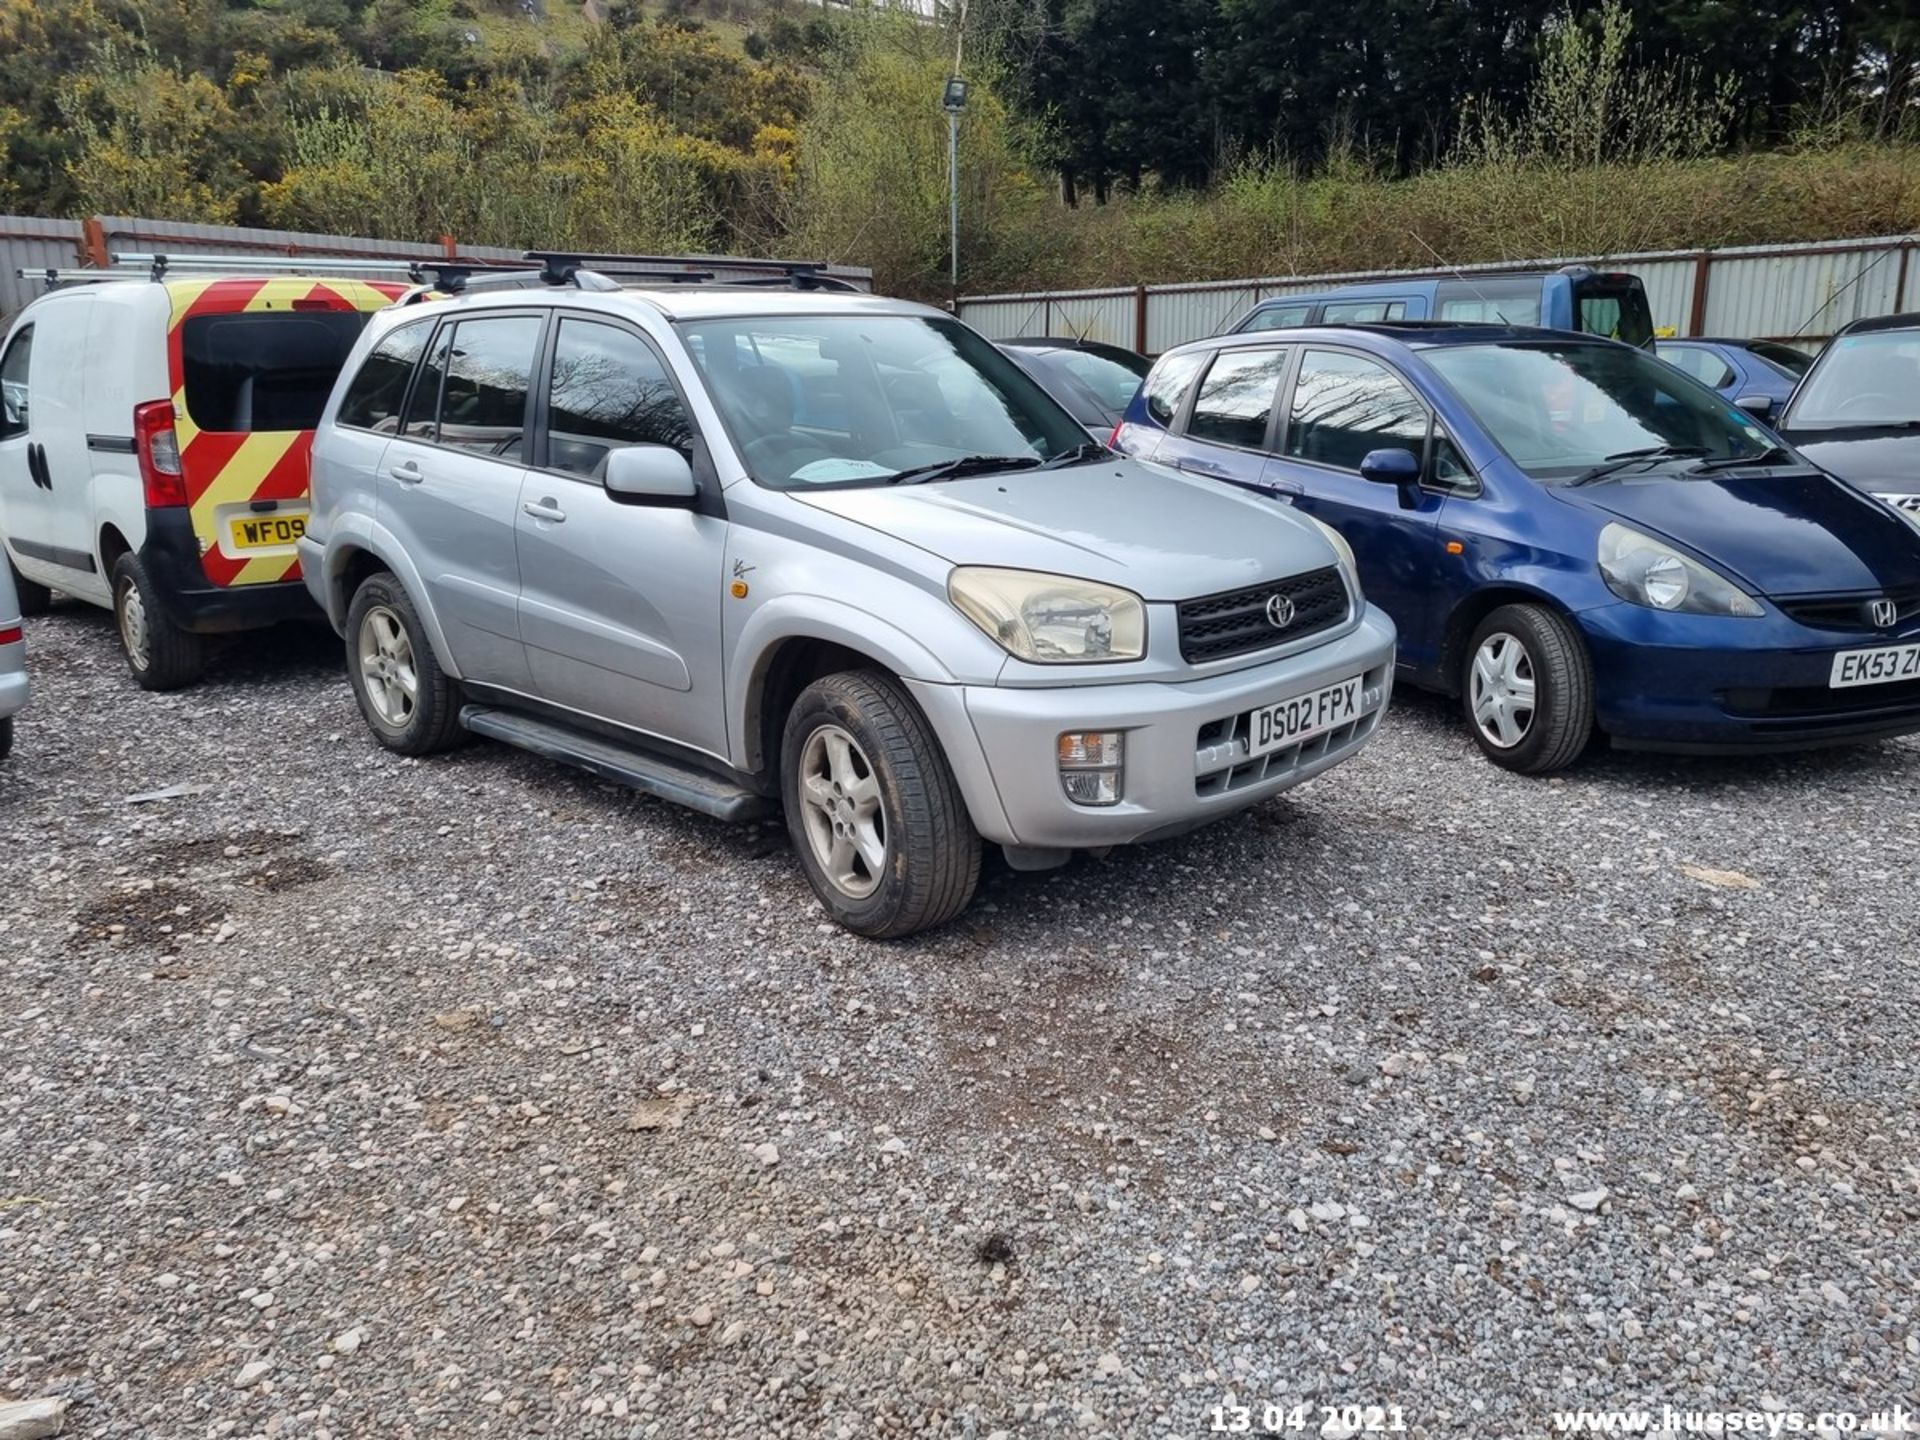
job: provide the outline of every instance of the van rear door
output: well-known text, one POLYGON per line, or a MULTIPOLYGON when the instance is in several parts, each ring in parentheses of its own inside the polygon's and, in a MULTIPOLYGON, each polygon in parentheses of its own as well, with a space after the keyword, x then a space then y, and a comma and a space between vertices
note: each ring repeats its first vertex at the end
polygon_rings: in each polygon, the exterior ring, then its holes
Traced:
POLYGON ((296 543, 305 530, 312 433, 342 366, 370 312, 386 307, 403 292, 403 285, 279 278, 169 281, 172 306, 168 347, 177 434, 193 526, 209 581, 226 586, 299 581, 296 543))
POLYGON ((1617 340, 1641 348, 1651 348, 1654 340, 1654 328, 1647 296, 1640 278, 1630 273, 1597 273, 1575 279, 1572 288, 1575 328, 1583 332, 1617 340))

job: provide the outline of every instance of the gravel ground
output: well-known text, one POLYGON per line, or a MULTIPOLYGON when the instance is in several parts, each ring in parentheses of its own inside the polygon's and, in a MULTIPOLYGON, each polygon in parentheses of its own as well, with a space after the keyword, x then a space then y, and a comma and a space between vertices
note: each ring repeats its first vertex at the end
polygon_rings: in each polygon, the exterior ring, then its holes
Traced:
POLYGON ((1218 1403, 1308 1405, 1307 1435, 1348 1435, 1319 1405, 1400 1405, 1410 1436, 1547 1435, 1549 1408, 1667 1402, 1701 1408, 1920 1409, 1920 885, 1920 743, 1735 763, 1601 756, 1552 784, 1510 778, 1482 762, 1447 707, 1410 695, 1363 757, 1289 797, 1194 837, 1037 877, 992 870, 972 911, 939 935, 882 947, 825 925, 777 828, 730 829, 489 744, 414 763, 369 742, 327 635, 254 637, 198 690, 148 697, 126 681, 105 613, 68 608, 28 628, 37 695, 0 782, 0 1401, 65 1394, 72 1436, 1202 1436, 1218 1403), (185 783, 206 791, 134 805, 128 797, 185 783))

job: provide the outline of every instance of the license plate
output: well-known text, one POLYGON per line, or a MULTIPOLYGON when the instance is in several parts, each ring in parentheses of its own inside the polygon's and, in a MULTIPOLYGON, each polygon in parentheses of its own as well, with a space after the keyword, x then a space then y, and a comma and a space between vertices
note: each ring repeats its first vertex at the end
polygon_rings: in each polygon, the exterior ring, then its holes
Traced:
POLYGON ((1249 756, 1254 757, 1297 743, 1316 734, 1347 724, 1360 717, 1361 677, 1356 676, 1314 692, 1252 711, 1249 739, 1249 756))
POLYGON ((1920 643, 1899 646, 1841 652, 1834 656, 1830 679, 1830 689, 1870 685, 1920 678, 1920 643))
POLYGON ((233 519, 229 522, 233 548, 237 550, 291 547, 304 535, 306 514, 296 512, 249 515, 233 519))

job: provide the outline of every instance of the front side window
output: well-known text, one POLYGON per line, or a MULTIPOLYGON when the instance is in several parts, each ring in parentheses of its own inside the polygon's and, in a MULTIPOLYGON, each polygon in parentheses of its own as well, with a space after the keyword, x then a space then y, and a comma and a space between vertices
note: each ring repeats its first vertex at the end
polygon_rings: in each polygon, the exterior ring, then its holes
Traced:
POLYGON ((464 319, 454 326, 447 358, 437 436, 439 443, 502 459, 519 460, 525 457, 524 431, 530 382, 544 321, 538 316, 495 316, 464 319))
POLYGON ((181 376, 187 413, 199 430, 236 433, 304 431, 315 428, 338 375, 367 321, 368 313, 355 310, 280 311, 189 316, 181 325, 181 376))
POLYGON ((390 434, 398 429, 401 407, 405 400, 407 388, 433 325, 429 322, 418 322, 397 328, 376 344, 350 383, 338 413, 338 424, 390 434))
POLYGON ((1240 329, 1250 331, 1300 327, 1307 324, 1311 306, 1300 304, 1265 307, 1256 311, 1240 329))
POLYGON ((1034 465, 1078 453, 1089 444, 1086 430, 1030 376, 978 333, 950 319, 901 314, 815 314, 684 321, 680 332, 753 480, 774 489, 870 485, 1034 465))
POLYGON ((1490 345, 1436 346, 1423 351, 1423 358, 1466 404, 1482 426, 1524 472, 1548 483, 1576 478, 1594 466, 1637 452, 1672 450, 1685 459, 1758 458, 1775 443, 1751 418, 1671 365, 1642 351, 1601 343, 1545 341, 1490 345))
POLYGON ((606 458, 613 450, 638 445, 666 446, 690 457, 694 433, 691 418, 654 349, 629 331, 597 322, 563 318, 556 338, 547 417, 547 464, 551 468, 593 478, 603 475, 606 458))
POLYGON ((1782 423, 1786 429, 1867 427, 1911 424, 1920 420, 1920 330, 1892 329, 1859 332, 1836 337, 1800 386, 1782 423))
POLYGON ((26 432, 29 421, 29 400, 28 381, 33 331, 30 324, 16 334, 0 362, 0 440, 26 432))
POLYGON ((1285 349, 1222 352, 1210 367, 1196 397, 1185 431, 1190 438, 1249 449, 1264 447, 1269 419, 1289 354, 1285 349))
POLYGON ((1207 352, 1190 352, 1162 358, 1150 373, 1144 388, 1148 412, 1152 419, 1164 427, 1171 424, 1193 381, 1208 358, 1207 352))
POLYGON ((1307 350, 1295 386, 1285 448, 1288 457, 1357 472, 1367 454, 1377 449, 1404 449, 1418 457, 1423 456, 1428 428, 1427 410, 1406 384, 1376 360, 1336 351, 1307 350))
POLYGON ((1719 389, 1734 378, 1731 368, 1712 351, 1698 346, 1660 347, 1655 351, 1660 358, 1669 362, 1708 386, 1719 389))

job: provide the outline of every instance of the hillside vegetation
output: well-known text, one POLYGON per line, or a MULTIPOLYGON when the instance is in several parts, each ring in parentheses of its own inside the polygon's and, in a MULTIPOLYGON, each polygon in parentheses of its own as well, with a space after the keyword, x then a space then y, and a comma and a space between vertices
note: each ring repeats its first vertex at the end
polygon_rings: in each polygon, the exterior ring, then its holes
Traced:
MULTIPOLYGON (((883 8, 824 8, 788 0, 505 0, 127 0, 0 0, 0 211, 55 215, 117 213, 426 239, 597 249, 778 252, 872 265, 885 289, 934 297, 946 291, 946 120, 938 101, 959 38, 951 26, 883 8)), ((962 288, 974 290, 1156 281, 1848 236, 1920 229, 1920 150, 1908 142, 1905 34, 1845 39, 1861 56, 1830 84, 1780 65, 1758 99, 1744 78, 1641 46, 1635 15, 1614 1, 1578 16, 1515 17, 1496 59, 1441 81, 1409 69, 1396 96, 1329 81, 1322 113, 1271 103, 1275 84, 1311 93, 1283 71, 1291 39, 1248 48, 1251 0, 1163 7, 1166 27, 1147 36, 1130 0, 1081 0, 1057 17, 1046 0, 981 0, 964 41, 974 97, 963 122, 962 288), (1142 64, 1155 48, 1214 68, 1197 76, 1142 64), (1086 97, 1069 103, 1056 88, 1068 63, 1086 97), (1230 132, 1222 108, 1267 119, 1230 132), (1179 109, 1204 102, 1212 130, 1179 109)), ((1489 0, 1460 0, 1459 16, 1487 10, 1489 0)))

